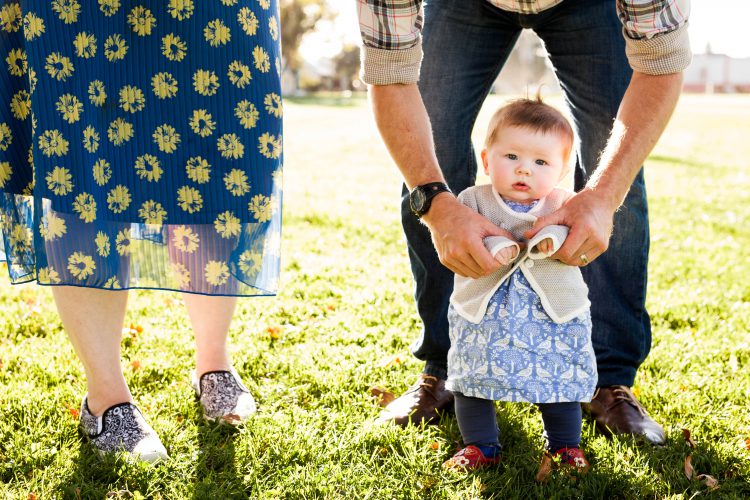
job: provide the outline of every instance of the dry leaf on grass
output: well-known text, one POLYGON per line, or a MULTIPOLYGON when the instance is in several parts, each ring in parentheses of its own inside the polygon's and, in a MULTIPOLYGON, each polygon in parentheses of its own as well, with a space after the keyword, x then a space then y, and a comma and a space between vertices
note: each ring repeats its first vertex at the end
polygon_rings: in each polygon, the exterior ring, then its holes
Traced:
POLYGON ((391 392, 383 388, 379 387, 372 387, 369 391, 371 396, 377 399, 380 406, 385 407, 386 406, 395 399, 395 395, 391 392))
POLYGON ((277 340, 281 338, 282 336, 282 329, 278 326, 270 326, 268 327, 267 327, 265 332, 268 336, 269 338, 273 340, 277 340))
POLYGON ((141 364, 139 361, 135 360, 130 363, 130 366, 133 371, 136 371, 140 369, 141 368, 141 364))
POLYGON ((750 450, 750 438, 746 438, 744 442, 745 446, 746 449, 750 450))
POLYGON ((703 481, 705 485, 709 488, 709 491, 714 491, 720 488, 717 479, 712 476, 705 474, 701 474, 696 477, 697 480, 703 481))
POLYGON ((403 359, 399 356, 392 356, 394 357, 386 358, 380 361, 379 367, 388 368, 390 367, 399 365, 403 363, 403 359))
POLYGON ((694 441, 692 440, 690 431, 688 429, 684 428, 683 427, 682 431, 685 441, 687 442, 691 449, 695 449, 696 445, 694 441))
POLYGON ((685 459, 684 464, 684 473, 688 480, 692 480, 694 476, 695 471, 692 465, 692 455, 688 455, 685 459))

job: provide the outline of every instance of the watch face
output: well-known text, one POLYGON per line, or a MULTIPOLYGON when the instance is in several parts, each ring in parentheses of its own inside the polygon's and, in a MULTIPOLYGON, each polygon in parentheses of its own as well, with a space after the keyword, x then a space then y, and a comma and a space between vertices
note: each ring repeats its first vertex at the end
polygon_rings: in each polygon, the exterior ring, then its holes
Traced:
POLYGON ((418 187, 411 192, 410 197, 410 203, 412 211, 417 214, 422 214, 426 200, 426 196, 422 189, 418 187))

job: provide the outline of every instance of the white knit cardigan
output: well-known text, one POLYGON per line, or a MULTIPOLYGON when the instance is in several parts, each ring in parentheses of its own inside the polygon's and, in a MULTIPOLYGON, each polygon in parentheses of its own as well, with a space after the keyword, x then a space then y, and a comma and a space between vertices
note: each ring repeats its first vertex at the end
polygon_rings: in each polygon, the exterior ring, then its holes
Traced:
MULTIPOLYGON (((502 248, 515 246, 519 251, 519 256, 512 262, 489 275, 475 279, 456 275, 450 302, 461 316, 474 323, 479 323, 484 316, 490 299, 502 283, 517 269, 521 271, 539 297, 545 311, 555 323, 564 323, 576 317, 589 308, 588 290, 578 267, 566 265, 532 249, 545 238, 552 238, 554 253, 561 247, 568 234, 568 228, 560 225, 552 225, 544 228, 527 242, 525 251, 521 254, 519 245, 514 241, 502 236, 485 237, 485 246, 493 255, 502 248)), ((491 185, 481 185, 465 189, 458 197, 460 201, 502 228, 508 230, 519 241, 523 241, 522 234, 531 228, 538 217, 548 214, 560 207, 573 194, 562 189, 556 188, 527 213, 516 212, 509 207, 491 185)))

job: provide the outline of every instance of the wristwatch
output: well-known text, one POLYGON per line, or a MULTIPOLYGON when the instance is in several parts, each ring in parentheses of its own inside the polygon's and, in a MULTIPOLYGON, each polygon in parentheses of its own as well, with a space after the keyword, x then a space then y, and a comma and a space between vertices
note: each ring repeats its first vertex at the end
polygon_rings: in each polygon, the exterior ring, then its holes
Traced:
POLYGON ((433 182, 417 186, 409 193, 410 210, 419 218, 420 218, 427 213, 431 205, 432 199, 437 195, 443 192, 452 192, 446 183, 440 182, 433 182))

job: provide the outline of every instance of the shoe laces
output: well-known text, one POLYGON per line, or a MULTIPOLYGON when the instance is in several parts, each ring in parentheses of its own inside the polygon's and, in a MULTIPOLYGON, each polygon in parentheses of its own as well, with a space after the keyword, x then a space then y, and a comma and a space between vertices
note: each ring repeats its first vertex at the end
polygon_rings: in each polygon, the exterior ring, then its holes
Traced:
POLYGON ((638 411, 643 417, 647 417, 647 412, 635 397, 627 386, 613 386, 613 395, 615 400, 615 404, 622 403, 626 403, 637 409, 638 411))

